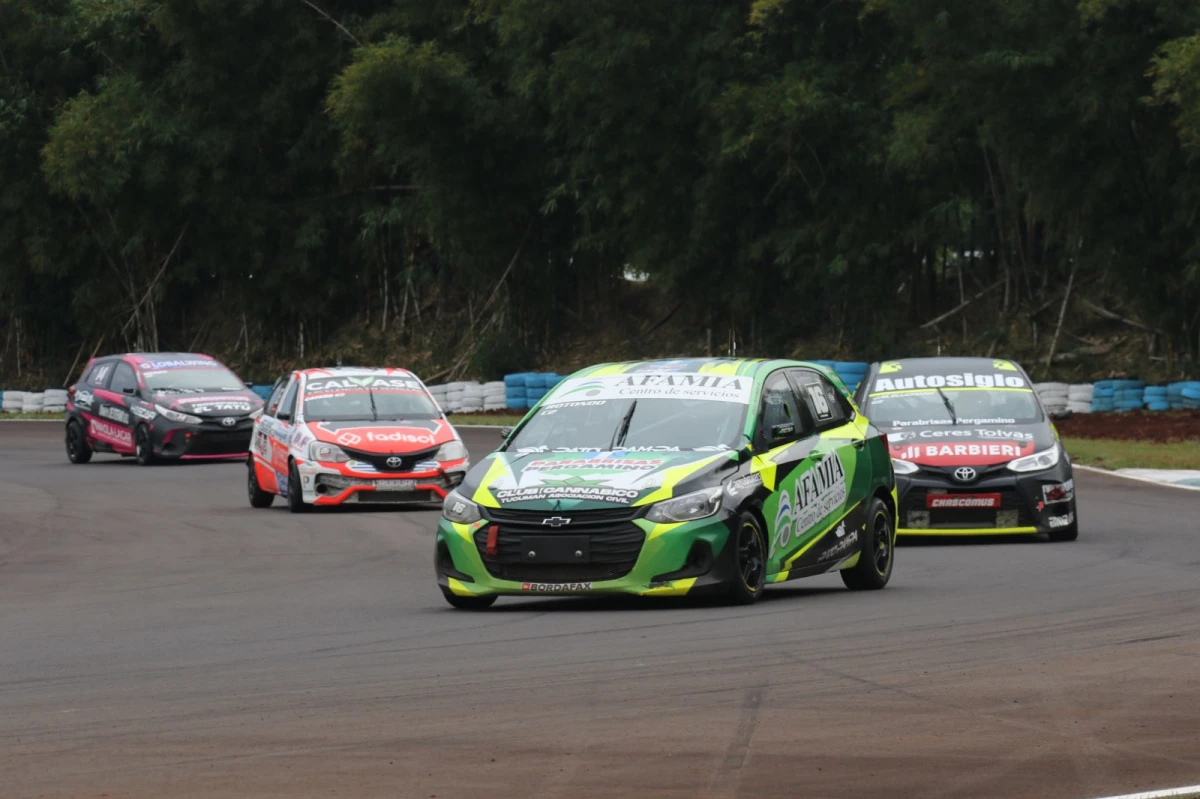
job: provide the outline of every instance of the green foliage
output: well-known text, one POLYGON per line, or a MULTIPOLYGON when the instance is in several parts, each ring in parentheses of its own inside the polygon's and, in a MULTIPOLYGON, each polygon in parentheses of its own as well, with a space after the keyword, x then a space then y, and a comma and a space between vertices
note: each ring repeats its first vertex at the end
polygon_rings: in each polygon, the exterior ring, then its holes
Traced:
MULTIPOLYGON (((1200 356, 1200 181, 1200 7, 1189 0, 986 0, 958 5, 935 0, 752 0, 658 3, 606 0, 0 0, 0 326, 27 331, 20 347, 4 343, 0 372, 19 358, 60 359, 79 348, 200 347, 235 340, 240 359, 264 363, 295 361, 343 329, 368 328, 398 351, 447 350, 446 366, 490 376, 521 367, 556 339, 622 312, 621 274, 643 272, 696 329, 729 330, 756 351, 787 353, 803 337, 864 357, 899 355, 924 345, 910 331, 988 287, 982 323, 1002 348, 1016 320, 1053 327, 1066 283, 1149 324, 1169 351, 1200 356)), ((959 317, 919 334, 960 336, 959 317)))

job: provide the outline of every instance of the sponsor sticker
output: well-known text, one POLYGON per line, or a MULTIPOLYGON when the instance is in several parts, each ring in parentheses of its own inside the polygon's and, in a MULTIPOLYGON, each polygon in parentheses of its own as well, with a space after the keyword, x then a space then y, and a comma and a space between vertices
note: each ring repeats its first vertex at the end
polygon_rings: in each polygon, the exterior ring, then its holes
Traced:
POLYGON ((1075 514, 1073 511, 1064 515, 1047 517, 1047 523, 1050 528, 1061 528, 1066 527, 1073 523, 1075 519, 1075 514))
POLYGON ((74 396, 74 403, 79 406, 85 408, 90 408, 94 401, 94 396, 90 391, 84 390, 77 390, 74 396))
POLYGON ((976 509, 980 508, 991 509, 999 508, 1001 504, 1001 495, 997 493, 987 493, 983 494, 926 494, 926 509, 960 509, 965 508, 976 509))
POLYGON ((362 376, 352 376, 324 379, 310 379, 305 386, 306 395, 325 393, 340 393, 352 391, 364 391, 369 389, 373 391, 412 391, 424 393, 422 385, 419 381, 397 377, 384 377, 368 375, 362 376))
POLYGON ((565 486, 536 486, 524 488, 502 489, 493 492, 497 500, 506 503, 540 500, 584 500, 626 504, 637 498, 639 492, 635 490, 600 486, 565 486))
POLYGON ((572 458, 557 460, 533 460, 523 468, 526 472, 566 470, 571 469, 590 469, 620 471, 650 471, 662 465, 665 461, 660 459, 605 457, 594 458, 572 458))
POLYGON ((1070 501, 1074 497, 1073 488, 1073 479, 1071 479, 1059 484, 1047 484, 1042 486, 1043 500, 1044 504, 1052 504, 1070 501))
POLYGON ((736 498, 751 493, 759 488, 762 484, 762 478, 760 473, 755 473, 735 479, 729 482, 726 486, 727 493, 736 498))
POLYGON ((974 442, 970 443, 932 443, 928 444, 916 443, 891 448, 893 458, 918 462, 930 465, 986 465, 1015 459, 1033 453, 1033 443, 1021 444, 1011 442, 974 442))
POLYGON ((155 419, 157 415, 155 410, 139 405, 135 405, 130 408, 131 413, 141 419, 149 421, 155 419))
POLYGON ((123 425, 128 425, 130 420, 130 415, 126 410, 108 405, 102 405, 98 412, 100 416, 111 420, 123 425))
POLYGON ((933 390, 940 388, 1001 388, 1030 389, 1028 383, 1019 375, 1007 375, 997 372, 989 374, 979 374, 968 372, 955 374, 933 375, 916 375, 912 377, 881 377, 876 380, 872 393, 919 390, 917 389, 933 390))
POLYGON ((346 446, 354 446, 364 443, 382 443, 432 446, 436 441, 434 432, 419 428, 403 428, 399 429, 387 428, 379 430, 360 429, 343 431, 336 436, 336 443, 346 446))
POLYGON ((588 592, 593 590, 593 582, 550 583, 524 582, 520 590, 535 593, 575 593, 588 592))
POLYGON ((587 377, 566 380, 542 401, 544 406, 556 406, 563 403, 592 400, 655 398, 734 402, 749 405, 752 383, 752 379, 742 376, 704 373, 658 372, 587 377))
POLYGON ((951 428, 949 429, 936 429, 922 430, 918 432, 901 432, 889 435, 889 440, 897 442, 919 438, 926 439, 934 439, 951 437, 964 438, 977 438, 997 440, 1026 441, 1033 441, 1033 435, 1027 432, 1010 430, 987 428, 971 428, 965 429, 951 428))
POLYGON ((817 560, 821 561, 839 559, 848 555, 855 549, 858 542, 858 530, 847 531, 844 519, 833 532, 838 540, 834 545, 823 552, 817 560))
POLYGON ((786 489, 781 491, 775 523, 774 549, 784 550, 794 535, 798 537, 843 504, 847 494, 845 471, 839 455, 834 452, 798 477, 793 485, 794 497, 786 489))
POLYGON ((113 425, 97 419, 89 419, 89 435, 99 440, 118 446, 129 448, 133 446, 132 434, 130 430, 113 425))
POLYGON ((216 361, 211 359, 173 359, 169 360, 144 361, 138 366, 142 371, 163 370, 182 368, 222 368, 222 365, 216 361))

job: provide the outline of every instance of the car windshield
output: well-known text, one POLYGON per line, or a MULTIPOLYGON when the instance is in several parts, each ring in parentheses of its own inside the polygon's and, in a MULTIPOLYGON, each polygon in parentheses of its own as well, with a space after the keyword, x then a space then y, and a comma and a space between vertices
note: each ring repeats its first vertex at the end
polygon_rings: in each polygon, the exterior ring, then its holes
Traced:
POLYGON ((631 450, 646 449, 670 450, 731 449, 740 445, 747 405, 737 402, 642 397, 635 399, 606 399, 545 405, 517 432, 507 449, 511 451, 583 451, 619 449, 631 450))
POLYGON ((1019 424, 1039 422, 1043 417, 1032 391, 1025 389, 1010 389, 992 390, 943 388, 881 393, 869 395, 865 414, 874 424, 900 427, 911 426, 964 424, 1019 424))
POLYGON ((200 392, 217 391, 238 391, 246 389, 244 383, 228 369, 222 366, 199 368, 174 368, 154 370, 143 370, 140 375, 147 388, 159 391, 200 392))
POLYGON ((305 396, 303 409, 305 421, 364 421, 368 420, 393 421, 406 419, 419 420, 439 419, 441 414, 433 399, 423 391, 419 390, 372 386, 368 387, 340 388, 333 391, 320 389, 305 396))

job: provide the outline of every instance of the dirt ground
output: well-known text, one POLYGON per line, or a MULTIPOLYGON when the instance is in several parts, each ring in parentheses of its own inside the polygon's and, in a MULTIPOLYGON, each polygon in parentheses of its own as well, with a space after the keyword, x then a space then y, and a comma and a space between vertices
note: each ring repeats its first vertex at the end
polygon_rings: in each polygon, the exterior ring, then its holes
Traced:
POLYGON ((1107 413, 1077 414, 1067 418, 1054 420, 1061 436, 1069 438, 1132 440, 1160 442, 1187 441, 1200 441, 1200 410, 1181 410, 1166 412, 1133 411, 1124 413, 1107 413))

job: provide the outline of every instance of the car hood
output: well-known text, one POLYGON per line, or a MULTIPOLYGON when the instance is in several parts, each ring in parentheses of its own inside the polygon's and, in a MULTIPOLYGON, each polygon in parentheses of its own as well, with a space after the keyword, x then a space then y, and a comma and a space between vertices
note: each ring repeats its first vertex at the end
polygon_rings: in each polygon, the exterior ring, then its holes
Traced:
POLYGON ((657 501, 693 490, 710 480, 715 483, 715 473, 735 468, 738 454, 732 450, 715 448, 711 450, 574 451, 495 452, 488 456, 470 472, 460 492, 484 506, 537 510, 599 509, 633 505, 648 499, 657 501))
POLYGON ((312 435, 319 441, 362 452, 377 454, 404 454, 424 452, 456 439, 453 428, 444 419, 431 420, 375 421, 368 420, 307 422, 307 426, 312 435))
POLYGON ((949 424, 914 427, 901 427, 878 425, 887 435, 892 458, 930 466, 988 466, 1007 462, 1049 448, 1055 441, 1054 431, 1048 422, 1030 424, 998 425, 949 424))
POLYGON ((265 403, 250 390, 233 391, 175 392, 156 391, 153 396, 153 402, 173 410, 206 418, 215 418, 246 415, 262 407, 265 403))

